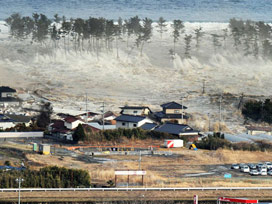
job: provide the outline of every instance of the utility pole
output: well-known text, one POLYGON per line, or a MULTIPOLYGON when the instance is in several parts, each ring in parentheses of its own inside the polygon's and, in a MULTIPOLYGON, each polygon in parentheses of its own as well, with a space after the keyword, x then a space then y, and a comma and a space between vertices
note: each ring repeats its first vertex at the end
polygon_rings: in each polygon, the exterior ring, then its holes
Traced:
POLYGON ((208 130, 210 133, 210 114, 208 112, 208 130))
POLYGON ((222 92, 221 94, 219 104, 219 132, 221 132, 221 127, 222 113, 221 114, 222 110, 221 111, 222 108, 222 104, 221 106, 222 102, 222 92))
POLYGON ((102 110, 102 120, 103 130, 104 132, 104 115, 105 103, 103 101, 102 110))
POLYGON ((87 106, 88 102, 87 93, 86 91, 86 118, 85 122, 88 123, 88 104, 87 106))
POLYGON ((16 181, 17 181, 19 186, 18 197, 18 204, 20 204, 20 194, 21 186, 21 182, 22 182, 25 180, 21 178, 17 178, 16 181))
POLYGON ((206 86, 205 88, 206 83, 205 85, 205 78, 203 81, 203 85, 202 94, 205 94, 205 90, 206 86))
POLYGON ((141 163, 142 157, 141 156, 141 152, 140 150, 139 161, 139 170, 141 170, 141 163))

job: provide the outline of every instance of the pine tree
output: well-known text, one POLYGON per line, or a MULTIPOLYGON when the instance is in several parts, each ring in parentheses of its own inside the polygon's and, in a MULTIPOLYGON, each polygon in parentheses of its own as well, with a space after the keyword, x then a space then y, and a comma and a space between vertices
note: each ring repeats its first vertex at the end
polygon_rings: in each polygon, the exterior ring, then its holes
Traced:
POLYGON ((178 41, 180 37, 182 30, 184 27, 183 22, 180 20, 174 20, 173 23, 173 38, 174 46, 173 50, 175 54, 176 48, 176 44, 178 41))
POLYGON ((82 124, 79 124, 75 131, 74 130, 73 137, 73 141, 77 142, 80 141, 84 141, 86 139, 86 135, 83 127, 82 124))
POLYGON ((194 30, 195 33, 196 45, 197 51, 200 47, 200 45, 201 37, 205 36, 204 35, 204 32, 202 31, 202 27, 200 27, 194 30))
POLYGON ((167 27, 166 29, 167 26, 166 21, 163 17, 160 17, 158 21, 158 27, 157 25, 158 28, 158 32, 160 33, 160 37, 162 40, 162 37, 163 33, 167 31, 167 27))
POLYGON ((185 58, 191 58, 190 53, 191 45, 190 44, 192 39, 192 35, 185 35, 185 39, 184 37, 185 43, 185 54, 184 52, 185 58))

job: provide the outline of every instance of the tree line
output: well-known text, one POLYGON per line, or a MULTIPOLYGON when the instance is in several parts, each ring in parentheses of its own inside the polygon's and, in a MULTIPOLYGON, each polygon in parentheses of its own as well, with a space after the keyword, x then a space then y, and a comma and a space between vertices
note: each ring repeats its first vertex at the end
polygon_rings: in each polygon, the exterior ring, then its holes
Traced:
POLYGON ((269 98, 264 101, 258 101, 252 100, 245 103, 242 110, 242 114, 248 119, 250 119, 255 122, 265 122, 271 124, 272 122, 272 103, 269 98))
POLYGON ((16 180, 18 178, 22 178, 24 181, 20 184, 24 188, 31 188, 29 187, 38 188, 67 188, 86 187, 90 187, 90 178, 89 174, 86 170, 68 169, 63 167, 51 166, 49 167, 41 168, 39 171, 26 169, 21 171, 13 170, 8 171, 0 170, 0 188, 17 188, 18 184, 16 180))
POLYGON ((108 141, 121 142, 122 138, 135 139, 145 140, 146 139, 174 139, 177 137, 169 134, 153 131, 147 131, 140 128, 126 129, 122 128, 111 130, 98 131, 96 132, 92 130, 89 126, 84 126, 84 127, 80 123, 74 132, 73 136, 73 140, 76 142, 81 141, 87 142, 102 141, 108 141))
MULTIPOLYGON (((68 19, 64 16, 60 18, 57 13, 52 20, 45 15, 35 13, 31 16, 22 16, 17 13, 15 13, 5 20, 10 29, 10 36, 19 40, 30 39, 34 42, 44 43, 51 38, 52 46, 56 48, 62 46, 66 52, 73 50, 77 52, 94 52, 98 56, 101 51, 112 51, 116 48, 116 55, 119 59, 119 43, 126 41, 127 51, 131 52, 135 45, 142 55, 144 47, 147 43, 152 41, 154 29, 159 33, 161 40, 169 29, 166 19, 160 17, 157 21, 156 26, 152 26, 153 21, 148 18, 139 19, 138 15, 124 20, 119 18, 117 22, 110 19, 89 17, 89 19, 75 18, 68 19), (129 47, 130 41, 133 41, 133 45, 129 47)), ((173 47, 168 51, 172 56, 182 49, 184 58, 191 58, 192 50, 196 52, 202 47, 202 42, 204 37, 209 39, 214 49, 214 53, 221 49, 224 50, 228 47, 243 53, 246 56, 263 57, 267 59, 272 59, 272 47, 271 38, 272 26, 261 21, 257 22, 245 20, 230 19, 228 28, 221 30, 216 33, 205 33, 202 27, 197 28, 190 34, 185 34, 185 27, 183 21, 176 19, 171 22, 171 27, 170 34, 173 41, 173 47)))
POLYGON ((260 140, 256 141, 253 143, 247 142, 243 142, 233 143, 226 140, 224 134, 218 133, 212 133, 214 134, 209 134, 207 137, 200 141, 197 141, 196 144, 197 148, 202 149, 212 150, 216 150, 220 148, 223 149, 241 150, 246 151, 272 151, 272 143, 268 141, 260 140))

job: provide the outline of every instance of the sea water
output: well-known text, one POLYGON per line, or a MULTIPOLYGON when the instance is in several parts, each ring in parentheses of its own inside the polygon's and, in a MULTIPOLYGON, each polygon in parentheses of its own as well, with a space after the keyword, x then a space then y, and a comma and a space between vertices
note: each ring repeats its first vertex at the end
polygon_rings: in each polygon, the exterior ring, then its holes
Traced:
POLYGON ((146 17, 156 20, 161 16, 168 20, 179 19, 191 22, 226 22, 233 17, 258 21, 272 22, 272 0, 0 0, 0 20, 3 20, 13 13, 18 12, 23 15, 31 15, 35 12, 45 14, 51 18, 57 13, 62 16, 63 15, 69 18, 71 17, 76 18, 76 17, 87 18, 91 16, 94 17, 103 17, 116 20, 120 17, 124 19, 128 18, 132 16, 139 15, 141 18, 146 17))

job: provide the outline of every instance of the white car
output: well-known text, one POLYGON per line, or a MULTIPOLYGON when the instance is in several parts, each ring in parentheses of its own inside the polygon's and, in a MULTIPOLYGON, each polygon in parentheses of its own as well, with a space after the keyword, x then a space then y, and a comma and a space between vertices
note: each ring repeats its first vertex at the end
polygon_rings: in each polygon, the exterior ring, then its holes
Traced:
POLYGON ((259 175, 259 172, 258 171, 254 169, 255 170, 252 170, 250 171, 250 175, 254 176, 259 175))
POLYGON ((271 169, 272 167, 272 163, 270 162, 265 162, 265 164, 267 168, 267 169, 271 169))
POLYGON ((242 167, 240 171, 242 172, 249 173, 250 172, 250 168, 249 167, 245 165, 245 166, 242 167))
POLYGON ((267 175, 267 171, 265 170, 261 170, 260 172, 259 170, 259 175, 266 176, 267 175))

